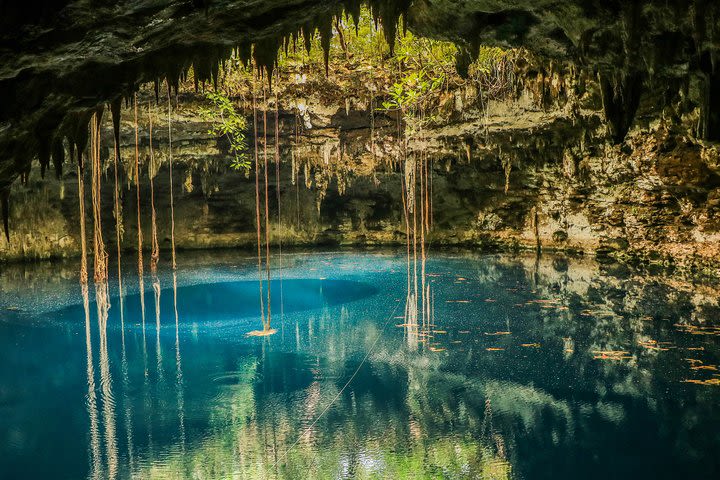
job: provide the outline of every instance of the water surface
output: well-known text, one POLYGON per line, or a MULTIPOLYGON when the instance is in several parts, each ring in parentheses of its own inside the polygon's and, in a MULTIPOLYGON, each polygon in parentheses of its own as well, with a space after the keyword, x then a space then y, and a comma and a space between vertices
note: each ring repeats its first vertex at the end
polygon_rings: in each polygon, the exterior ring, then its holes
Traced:
POLYGON ((167 270, 145 278, 142 293, 131 264, 125 268, 122 306, 116 277, 108 282, 109 311, 98 307, 96 287, 87 288, 87 304, 73 276, 54 271, 6 275, 0 306, 0 457, 3 479, 70 478, 470 478, 495 479, 656 478, 717 478, 720 474, 720 321, 717 290, 660 276, 650 276, 559 257, 518 257, 433 254, 415 280, 403 255, 376 253, 288 254, 274 261, 271 283, 259 282, 255 261, 231 254, 209 257, 186 255, 176 276, 167 270), (271 336, 248 336, 248 332, 261 331, 269 302, 271 336))

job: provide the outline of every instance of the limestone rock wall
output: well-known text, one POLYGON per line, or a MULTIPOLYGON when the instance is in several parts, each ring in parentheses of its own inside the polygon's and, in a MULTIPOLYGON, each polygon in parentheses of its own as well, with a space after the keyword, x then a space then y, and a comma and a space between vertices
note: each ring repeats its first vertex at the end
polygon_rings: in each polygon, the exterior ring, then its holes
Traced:
MULTIPOLYGON (((598 92, 591 87, 583 97, 542 105, 530 89, 511 99, 478 105, 472 102, 473 93, 459 89, 445 101, 449 120, 410 142, 410 151, 427 155, 431 172, 432 228, 429 238, 431 248, 458 244, 476 249, 528 249, 561 250, 617 258, 630 262, 680 267, 687 271, 717 275, 720 250, 720 164, 717 146, 696 141, 682 133, 688 124, 667 125, 660 121, 639 122, 622 146, 607 141, 607 133, 597 110, 598 92)), ((281 161, 278 184, 273 157, 274 112, 269 112, 269 202, 272 241, 286 246, 335 245, 405 245, 405 236, 396 119, 376 112, 371 120, 368 98, 338 99, 330 95, 310 94, 284 99, 280 109, 281 161)), ((207 125, 197 118, 202 96, 187 93, 178 100, 172 116, 176 237, 178 249, 255 246, 255 174, 232 171, 226 144, 207 135, 207 125)), ((13 185, 11 216, 13 229, 10 243, 0 239, 0 261, 76 256, 79 252, 77 177, 71 165, 61 180, 40 180, 35 168, 27 185, 13 185)), ((170 238, 168 148, 166 106, 152 104, 149 96, 140 98, 153 117, 153 166, 149 161, 147 109, 141 115, 139 128, 141 175, 141 221, 146 249, 150 246, 150 193, 148 172, 153 172, 161 254, 167 258, 170 238)), ((119 169, 123 249, 133 250, 137 244, 137 213, 133 173, 135 150, 132 111, 124 111, 119 169)), ((110 124, 105 125, 103 140, 106 171, 103 187, 103 223, 109 252, 115 253, 115 221, 113 213, 114 173, 110 124)))

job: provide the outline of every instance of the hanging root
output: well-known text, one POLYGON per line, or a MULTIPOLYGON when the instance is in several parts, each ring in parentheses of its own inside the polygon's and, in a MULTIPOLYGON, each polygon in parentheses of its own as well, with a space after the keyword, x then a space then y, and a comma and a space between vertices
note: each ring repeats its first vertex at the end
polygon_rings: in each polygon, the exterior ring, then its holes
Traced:
MULTIPOLYGON (((281 229, 281 209, 280 170, 280 156, 279 123, 279 97, 276 92, 275 117, 275 167, 276 193, 278 213, 277 212, 278 224, 278 232, 280 235, 281 229)), ((278 245, 279 245, 280 255, 282 252, 282 238, 279 234, 278 245)), ((279 77, 278 82, 279 84, 279 77)))
POLYGON ((124 325, 123 308, 123 295, 122 278, 121 255, 121 216, 119 196, 118 174, 119 148, 119 132, 120 110, 120 96, 119 98, 111 103, 111 113, 113 121, 114 135, 114 200, 116 235, 117 258, 118 276, 118 284, 120 303, 121 321, 124 325))
POLYGON ((260 202, 259 179, 259 154, 258 135, 257 131, 258 127, 256 99, 255 92, 255 86, 253 81, 252 90, 253 124, 254 146, 255 180, 255 196, 256 218, 257 242, 258 273, 261 315, 261 321, 265 326, 265 316, 262 281, 262 251, 261 228, 260 202))
POLYGON ((169 154, 169 166, 170 200, 171 224, 171 246, 172 268, 174 271, 177 267, 176 260, 175 235, 174 208, 173 177, 172 141, 171 105, 170 90, 169 79, 168 81, 167 99, 168 101, 168 132, 169 154))
POLYGON ((510 177, 512 169, 512 158, 508 155, 503 157, 501 161, 504 173, 505 178, 504 193, 507 194, 509 190, 510 184, 510 177))
POLYGON ((90 154, 92 166, 92 182, 91 187, 93 211, 94 278, 95 283, 104 282, 107 278, 107 270, 106 265, 107 259, 102 232, 101 215, 101 170, 102 168, 100 158, 100 129, 102 114, 102 108, 95 113, 91 122, 91 150, 90 154))
POLYGON ((140 184, 139 161, 138 116, 137 93, 134 94, 134 110, 135 118, 134 116, 135 138, 135 175, 136 191, 137 213, 137 225, 138 247, 138 273, 141 277, 144 271, 143 266, 143 255, 142 250, 143 246, 142 237, 141 216, 140 205, 140 184))
POLYGON ((79 210, 80 220, 81 261, 80 270, 80 283, 84 285, 87 284, 88 277, 87 266, 87 255, 86 232, 85 204, 84 199, 85 195, 84 190, 84 183, 83 172, 78 162, 77 168, 78 184, 79 210))
MULTIPOLYGON (((280 162, 281 158, 280 151, 279 120, 279 95, 276 90, 275 115, 275 162, 276 184, 277 210, 278 257, 279 261, 280 298, 280 308, 281 322, 284 317, 284 312, 282 272, 283 267, 282 260, 282 230, 281 203, 280 162)), ((277 84, 280 83, 279 67, 277 70, 277 84)))
POLYGON ((265 235, 266 257, 267 295, 267 313, 265 330, 270 330, 271 313, 270 260, 269 217, 268 186, 268 166, 267 143, 267 99, 264 84, 263 85, 263 146, 264 168, 264 192, 265 222, 265 235))
POLYGON ((121 110, 122 97, 118 96, 117 98, 110 103, 110 107, 113 126, 114 143, 115 153, 118 161, 120 161, 120 132, 121 110))
POLYGON ((154 199, 154 182, 155 170, 153 150, 152 139, 152 118, 150 105, 148 103, 149 135, 149 151, 150 158, 148 170, 148 175, 150 180, 151 200, 151 237, 152 246, 150 268, 152 273, 156 273, 159 259, 159 246, 157 238, 157 234, 156 213, 154 199))

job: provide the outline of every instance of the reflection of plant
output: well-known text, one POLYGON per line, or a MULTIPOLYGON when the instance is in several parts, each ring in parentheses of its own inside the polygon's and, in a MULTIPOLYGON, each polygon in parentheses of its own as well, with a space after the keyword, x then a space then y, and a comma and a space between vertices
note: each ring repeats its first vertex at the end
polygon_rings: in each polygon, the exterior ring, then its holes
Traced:
POLYGON ((206 121, 210 121, 212 125, 207 134, 221 137, 225 137, 228 141, 230 146, 229 150, 233 156, 231 166, 235 170, 243 169, 248 170, 250 166, 250 161, 247 151, 248 147, 245 134, 246 124, 245 118, 238 113, 232 102, 225 94, 218 92, 205 92, 206 98, 212 102, 212 108, 202 109, 201 114, 206 121))

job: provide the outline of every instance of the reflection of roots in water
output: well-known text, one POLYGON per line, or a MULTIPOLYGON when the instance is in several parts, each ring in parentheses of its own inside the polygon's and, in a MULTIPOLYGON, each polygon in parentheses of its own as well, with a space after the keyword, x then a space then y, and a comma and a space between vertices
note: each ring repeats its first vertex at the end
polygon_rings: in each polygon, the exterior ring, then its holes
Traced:
POLYGON ((102 464, 101 457, 99 421, 94 372, 93 352, 91 334, 89 303, 88 287, 83 283, 82 288, 83 305, 85 317, 86 350, 87 368, 86 372, 88 389, 86 399, 86 405, 89 417, 90 425, 90 437, 89 454, 91 462, 91 469, 90 478, 95 479, 100 478, 102 464))
POLYGON ((409 156, 403 148, 403 175, 401 175, 401 190, 406 233, 407 289, 404 322, 407 346, 415 351, 421 343, 427 345, 428 349, 435 352, 444 350, 432 346, 434 319, 434 296, 427 278, 426 265, 428 251, 427 244, 427 236, 430 226, 431 201, 429 195, 427 156, 423 152, 409 156), (418 259, 420 264, 418 269, 418 259))
POLYGON ((511 464, 507 461, 506 448, 505 442, 503 436, 494 428, 493 421, 493 416, 491 404, 491 400, 488 398, 485 403, 485 407, 482 424, 480 429, 481 441, 484 445, 481 455, 488 458, 483 459, 486 465, 483 470, 493 474, 487 478, 511 478, 512 468, 511 464))
POLYGON ((115 403, 112 391, 112 380, 109 362, 107 336, 107 324, 109 307, 108 290, 108 283, 96 284, 96 299, 98 322, 98 328, 100 336, 101 393, 105 431, 105 446, 108 478, 113 479, 117 477, 118 469, 118 453, 116 431, 115 403))
MULTIPOLYGON (((123 402, 125 410, 125 424, 127 441, 128 455, 128 466, 130 471, 133 471, 134 465, 134 459, 132 419, 132 415, 131 404, 128 396, 129 388, 129 368, 127 359, 127 355, 125 343, 124 323, 121 323, 122 333, 122 348, 121 367, 122 375, 123 397, 123 402)), ((122 291, 120 295, 121 302, 120 307, 122 310, 122 291)))
POLYGON ((160 337, 160 331, 161 325, 160 320, 161 316, 160 305, 161 289, 158 277, 153 275, 152 287, 153 285, 155 304, 156 328, 156 359, 158 379, 162 381, 163 376, 162 359, 162 355, 160 337))
POLYGON ((145 378, 147 383, 149 375, 147 359, 146 325, 145 311, 144 278, 141 274, 138 278, 139 282, 139 291, 141 310, 141 320, 142 332, 143 350, 144 372, 145 378))
POLYGON ((179 317, 177 305, 177 275, 173 271, 173 300, 175 320, 175 338, 176 360, 176 383, 177 395, 178 415, 180 434, 181 448, 184 453, 186 440, 184 411, 184 394, 182 366, 180 349, 179 334, 179 317))

